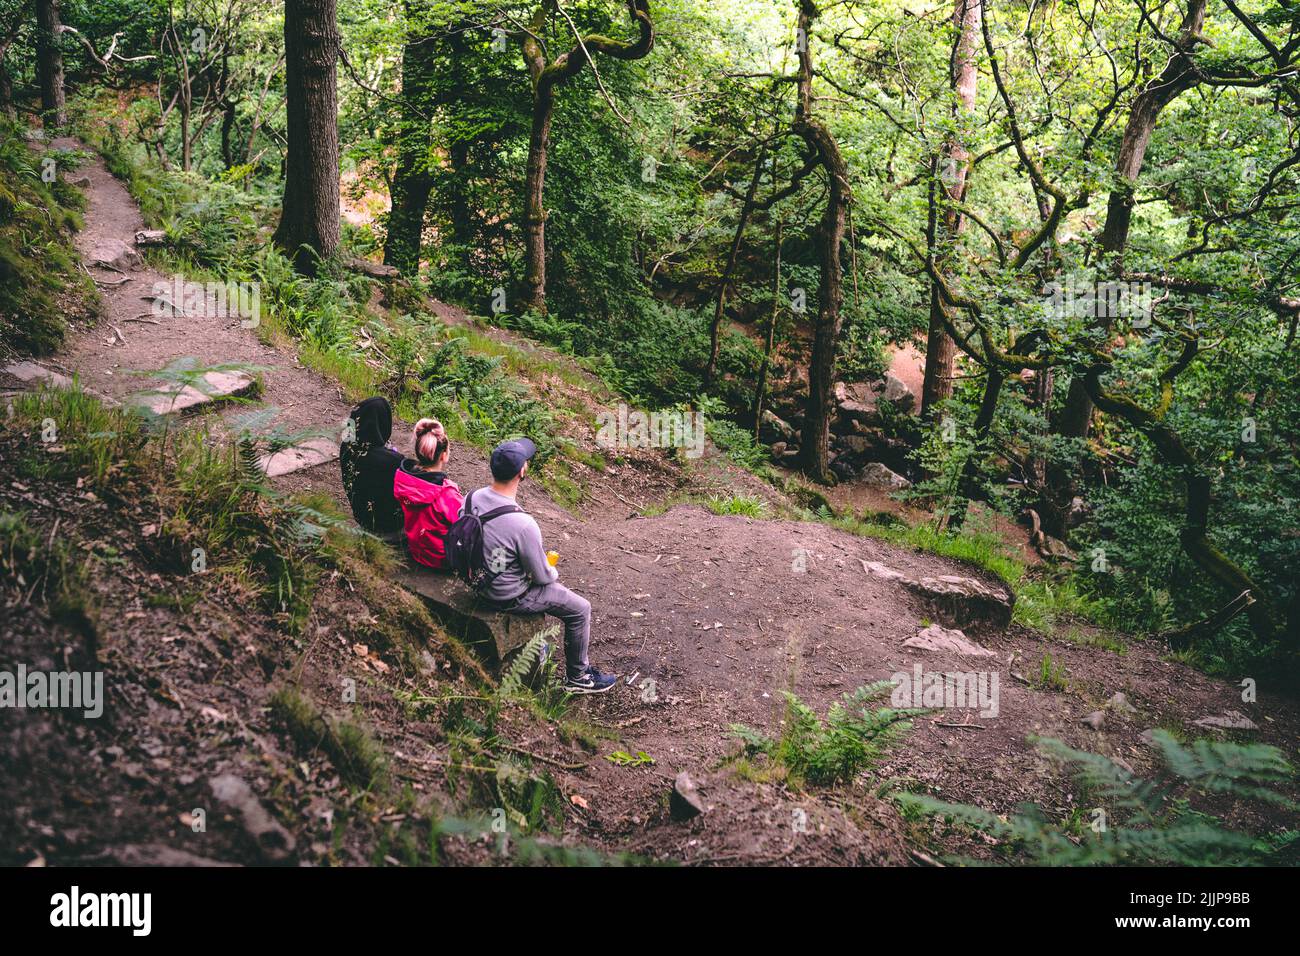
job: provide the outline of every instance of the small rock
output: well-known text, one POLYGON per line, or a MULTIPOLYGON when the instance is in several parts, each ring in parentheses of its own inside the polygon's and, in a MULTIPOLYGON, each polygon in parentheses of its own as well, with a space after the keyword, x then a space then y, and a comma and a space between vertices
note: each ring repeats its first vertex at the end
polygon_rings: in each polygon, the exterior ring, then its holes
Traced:
POLYGON ((1082 719, 1081 723, 1085 726, 1089 727, 1094 730, 1101 730, 1105 722, 1106 715, 1105 711, 1099 710, 1091 713, 1082 719))
POLYGON ((788 445, 785 441, 773 442, 770 448, 770 453, 773 461, 780 461, 787 449, 788 445))
POLYGON ((705 806, 694 782, 686 771, 682 771, 676 776, 670 798, 670 814, 674 820, 683 821, 691 819, 705 812, 705 806))
POLYGON ((91 186, 91 181, 89 177, 84 175, 75 179, 69 180, 69 184, 72 186, 82 188, 87 188, 91 186))
POLYGON ((1115 711, 1119 713, 1130 714, 1135 713, 1136 709, 1129 701, 1123 692, 1116 692, 1107 701, 1105 705, 1105 709, 1115 711))

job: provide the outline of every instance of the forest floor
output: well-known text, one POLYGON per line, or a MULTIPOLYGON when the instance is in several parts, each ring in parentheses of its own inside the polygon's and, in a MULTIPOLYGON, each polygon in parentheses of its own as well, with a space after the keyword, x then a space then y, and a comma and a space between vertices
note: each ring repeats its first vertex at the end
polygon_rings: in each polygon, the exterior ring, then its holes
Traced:
MULTIPOLYGON (((986 853, 980 842, 903 820, 888 802, 799 791, 781 780, 743 777, 728 762, 738 748, 728 729, 738 722, 778 735, 788 689, 822 714, 840 695, 920 665, 928 671, 996 671, 1000 678, 997 717, 947 709, 927 714, 872 771, 872 779, 1006 814, 1030 800, 1055 817, 1081 810, 1073 783, 1035 750, 1030 738, 1046 735, 1146 771, 1156 758, 1142 733, 1164 727, 1184 738, 1213 734, 1193 722, 1235 711, 1248 713, 1259 729, 1229 735, 1291 748, 1300 737, 1300 705, 1262 691, 1259 704, 1243 704, 1240 687, 1168 659, 1164 648, 1071 626, 1050 636, 1022 627, 967 632, 992 655, 975 657, 903 646, 930 624, 929 613, 899 582, 865 572, 868 561, 914 576, 964 575, 998 586, 990 575, 958 562, 849 533, 822 523, 713 514, 695 502, 710 494, 759 496, 780 514, 782 494, 710 450, 702 459, 682 462, 648 450, 584 476, 585 500, 574 510, 557 505, 537 484, 525 483, 521 499, 561 557, 561 579, 593 603, 592 662, 624 678, 611 694, 571 701, 568 716, 588 727, 579 741, 558 726, 524 728, 520 747, 545 757, 567 801, 564 839, 605 850, 687 863, 908 863, 908 847, 986 853), (686 824, 669 819, 666 799, 676 773, 692 775, 710 811, 686 824), (1134 710, 1108 710, 1099 730, 1081 723, 1121 691, 1134 710), (612 751, 646 752, 655 763, 623 767, 604 758, 612 751), (1052 681, 1039 679, 1045 657, 1056 669, 1052 681), (802 811, 810 818, 806 830, 791 825, 802 811)), ((157 577, 129 565, 142 531, 94 501, 62 509, 64 533, 111 542, 129 563, 110 583, 99 643, 113 648, 142 700, 132 719, 108 730, 118 757, 109 770, 97 754, 107 747, 81 733, 8 747, 62 754, 67 770, 0 783, 0 801, 19 809, 18 831, 5 842, 58 861, 88 858, 75 837, 41 839, 32 833, 94 827, 110 791, 132 850, 98 851, 98 859, 182 862, 266 860, 265 852, 242 839, 210 843, 193 860, 178 848, 189 835, 167 808, 199 800, 202 777, 242 767, 254 791, 280 809, 300 861, 366 862, 361 850, 336 856, 318 826, 329 786, 300 780, 301 792, 284 795, 266 767, 289 763, 266 720, 268 685, 286 651, 239 607, 203 603, 182 617, 156 607, 157 577), (202 662, 216 642, 225 661, 213 675, 202 662), (73 771, 89 767, 102 778, 88 784, 73 771), (185 703, 179 710, 160 698, 159 688, 185 703)), ((183 357, 263 366, 260 402, 278 408, 282 427, 338 429, 350 406, 339 386, 234 320, 172 316, 156 324, 133 321, 151 308, 142 296, 167 276, 148 266, 105 288, 101 320, 70 335, 65 349, 47 363, 98 393, 121 399, 150 384, 146 372, 183 357)), ((382 743, 405 758, 431 749, 383 688, 393 662, 329 635, 330 617, 317 615, 306 630, 315 637, 293 665, 301 685, 328 693, 340 676, 365 666, 364 716, 382 743)), ((88 210, 77 243, 88 266, 95 248, 112 239, 129 245, 143 221, 127 190, 96 159, 86 164, 88 210)), ((343 503, 336 460, 275 479, 286 491, 323 491, 343 503)), ((483 454, 458 444, 449 471, 463 489, 478 487, 488 478, 483 454)), ((528 383, 545 398, 554 389, 599 411, 599 390, 584 390, 577 377, 528 383)), ((31 508, 41 497, 0 474, 1 504, 31 508)), ((320 611, 364 617, 367 611, 353 594, 320 611)), ((413 758, 407 779, 433 790, 438 777, 413 758)), ((198 418, 212 424, 248 410, 233 406, 198 418)), ((437 305, 444 321, 468 322, 458 309, 437 305)), ((405 447, 409 425, 396 422, 394 440, 405 447)), ((97 279, 116 282, 123 274, 95 269, 97 279)))

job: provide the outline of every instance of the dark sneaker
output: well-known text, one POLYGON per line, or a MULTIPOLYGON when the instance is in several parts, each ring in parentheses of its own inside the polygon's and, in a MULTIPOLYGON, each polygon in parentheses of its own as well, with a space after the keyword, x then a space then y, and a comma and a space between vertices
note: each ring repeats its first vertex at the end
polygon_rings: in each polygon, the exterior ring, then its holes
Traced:
POLYGON ((618 679, 615 675, 603 673, 593 666, 589 666, 583 673, 577 676, 567 676, 564 685, 564 690, 573 694, 592 694, 606 692, 614 686, 618 679))

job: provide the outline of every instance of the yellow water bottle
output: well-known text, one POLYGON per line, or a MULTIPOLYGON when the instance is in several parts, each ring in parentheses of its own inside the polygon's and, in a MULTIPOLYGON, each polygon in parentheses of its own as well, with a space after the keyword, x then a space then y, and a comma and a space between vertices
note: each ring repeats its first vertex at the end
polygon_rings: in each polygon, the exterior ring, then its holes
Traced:
POLYGON ((559 554, 557 551, 551 550, 546 552, 547 563, 554 568, 558 563, 559 559, 559 554))

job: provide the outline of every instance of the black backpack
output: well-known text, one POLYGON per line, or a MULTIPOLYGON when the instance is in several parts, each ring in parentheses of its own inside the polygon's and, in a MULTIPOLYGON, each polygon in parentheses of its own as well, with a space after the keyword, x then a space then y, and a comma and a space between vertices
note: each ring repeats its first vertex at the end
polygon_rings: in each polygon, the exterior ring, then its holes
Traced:
POLYGON ((445 565, 457 576, 476 589, 483 588, 495 575, 487 566, 483 551, 483 525, 498 516, 524 510, 516 505, 504 505, 481 515, 475 515, 472 511, 472 491, 465 501, 463 513, 451 526, 445 535, 445 565))

